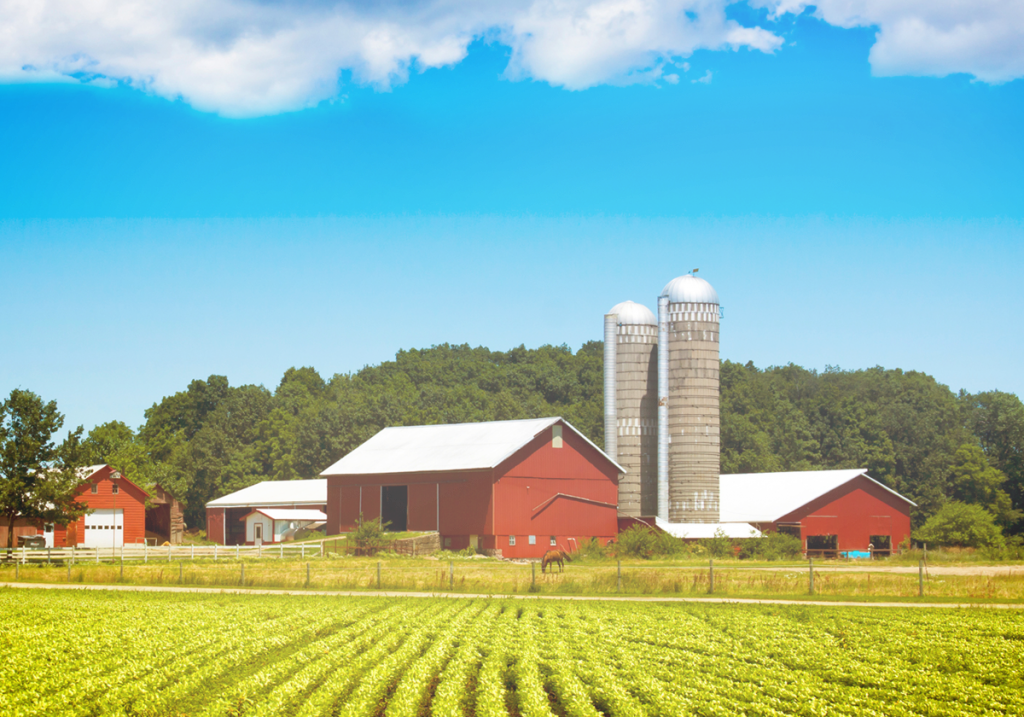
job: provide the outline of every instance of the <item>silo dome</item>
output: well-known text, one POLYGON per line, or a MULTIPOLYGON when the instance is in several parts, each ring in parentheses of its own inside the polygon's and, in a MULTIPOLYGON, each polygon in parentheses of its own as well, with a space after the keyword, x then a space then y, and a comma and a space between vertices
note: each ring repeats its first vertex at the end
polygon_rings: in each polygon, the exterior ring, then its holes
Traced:
POLYGON ((630 301, 624 301, 614 306, 607 314, 616 314, 618 317, 618 324, 623 325, 644 325, 657 326, 657 319, 654 313, 650 309, 643 305, 630 301))
POLYGON ((667 296, 671 303, 698 303, 719 304, 719 298, 713 287, 706 281, 691 274, 687 274, 676 278, 669 282, 663 290, 661 296, 667 296))

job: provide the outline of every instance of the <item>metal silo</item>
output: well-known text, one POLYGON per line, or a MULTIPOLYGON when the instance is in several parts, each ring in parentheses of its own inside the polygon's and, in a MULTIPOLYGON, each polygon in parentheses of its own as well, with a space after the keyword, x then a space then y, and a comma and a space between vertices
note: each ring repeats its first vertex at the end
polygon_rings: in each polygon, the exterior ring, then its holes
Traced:
POLYGON ((629 300, 616 305, 605 316, 605 451, 627 471, 619 482, 619 514, 623 516, 654 516, 657 510, 657 355, 658 341, 656 317, 648 308, 629 300))
POLYGON ((693 275, 684 275, 666 284, 659 301, 659 327, 663 330, 661 354, 659 358, 659 445, 659 493, 664 497, 659 504, 659 516, 675 523, 719 523, 720 426, 719 413, 719 332, 720 310, 718 295, 708 282, 693 275))

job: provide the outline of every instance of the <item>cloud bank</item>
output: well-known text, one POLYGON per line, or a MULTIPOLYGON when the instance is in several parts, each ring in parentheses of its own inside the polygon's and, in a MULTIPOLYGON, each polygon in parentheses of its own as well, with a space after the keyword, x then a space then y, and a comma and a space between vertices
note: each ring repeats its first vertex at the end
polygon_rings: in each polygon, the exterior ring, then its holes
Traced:
MULTIPOLYGON (((501 43, 512 50, 506 74, 510 79, 532 79, 576 91, 601 84, 648 83, 673 76, 664 70, 699 50, 749 49, 769 53, 779 50, 784 40, 771 27, 771 18, 803 12, 810 4, 796 0, 750 0, 752 5, 769 10, 769 27, 745 26, 726 17, 727 0, 211 0, 0 0, 0 82, 80 81, 98 84, 121 83, 170 99, 181 99, 198 109, 240 118, 307 108, 338 96, 340 75, 347 71, 355 82, 386 89, 406 81, 410 72, 455 65, 465 58, 469 44, 477 39, 501 43)), ((877 74, 943 74, 966 71, 985 81, 1000 82, 1024 75, 1024 4, 1018 0, 818 0, 816 16, 840 27, 879 26, 878 39, 870 54, 877 74)))

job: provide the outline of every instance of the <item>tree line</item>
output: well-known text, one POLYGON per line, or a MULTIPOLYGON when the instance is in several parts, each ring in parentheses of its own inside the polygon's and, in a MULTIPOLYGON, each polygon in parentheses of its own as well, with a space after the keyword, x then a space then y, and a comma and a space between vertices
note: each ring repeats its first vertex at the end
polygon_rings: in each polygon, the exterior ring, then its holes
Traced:
MULTIPOLYGON (((255 385, 232 386, 224 375, 191 382, 187 388, 152 405, 137 431, 117 420, 94 427, 75 447, 82 465, 106 462, 142 486, 158 484, 184 502, 187 525, 197 527, 205 523, 205 502, 260 481, 311 478, 386 426, 394 426, 562 416, 599 445, 603 444, 603 343, 593 340, 574 352, 564 345, 503 351, 444 344, 427 349, 400 351, 392 361, 325 379, 311 367, 288 369, 274 391, 255 385)), ((915 529, 942 511, 968 505, 981 510, 1009 535, 1024 532, 1024 406, 1016 395, 1003 392, 955 393, 925 373, 879 368, 846 371, 831 367, 821 372, 790 365, 760 369, 750 363, 721 362, 722 473, 865 467, 870 475, 916 502, 915 529)))

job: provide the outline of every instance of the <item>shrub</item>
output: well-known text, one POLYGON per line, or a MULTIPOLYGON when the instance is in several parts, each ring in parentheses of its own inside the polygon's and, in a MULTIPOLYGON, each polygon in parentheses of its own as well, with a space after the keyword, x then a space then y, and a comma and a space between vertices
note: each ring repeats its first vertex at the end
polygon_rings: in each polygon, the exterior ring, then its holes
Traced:
POLYGON ((389 547, 390 542, 384 533, 390 522, 382 523, 379 517, 365 522, 361 513, 351 537, 356 547, 356 555, 372 556, 389 547))
POLYGON ((741 543, 740 558, 762 560, 798 559, 802 557, 803 547, 800 539, 788 534, 777 532, 764 532, 760 538, 754 537, 744 539, 741 543))
POLYGON ((715 532, 714 537, 709 539, 704 539, 699 542, 705 549, 712 558, 730 557, 734 554, 732 541, 720 527, 715 532))
POLYGON ((915 537, 917 541, 939 546, 955 546, 981 548, 1000 550, 1005 547, 1005 540, 992 514, 979 505, 973 505, 955 501, 951 501, 945 505, 924 524, 915 537))
POLYGON ((608 548, 602 546, 596 538, 580 542, 578 549, 573 555, 573 560, 600 560, 608 557, 608 548))
POLYGON ((616 555, 648 559, 655 557, 667 557, 681 554, 688 551, 686 544, 681 540, 666 532, 642 525, 634 525, 625 531, 619 534, 616 550, 616 555))

